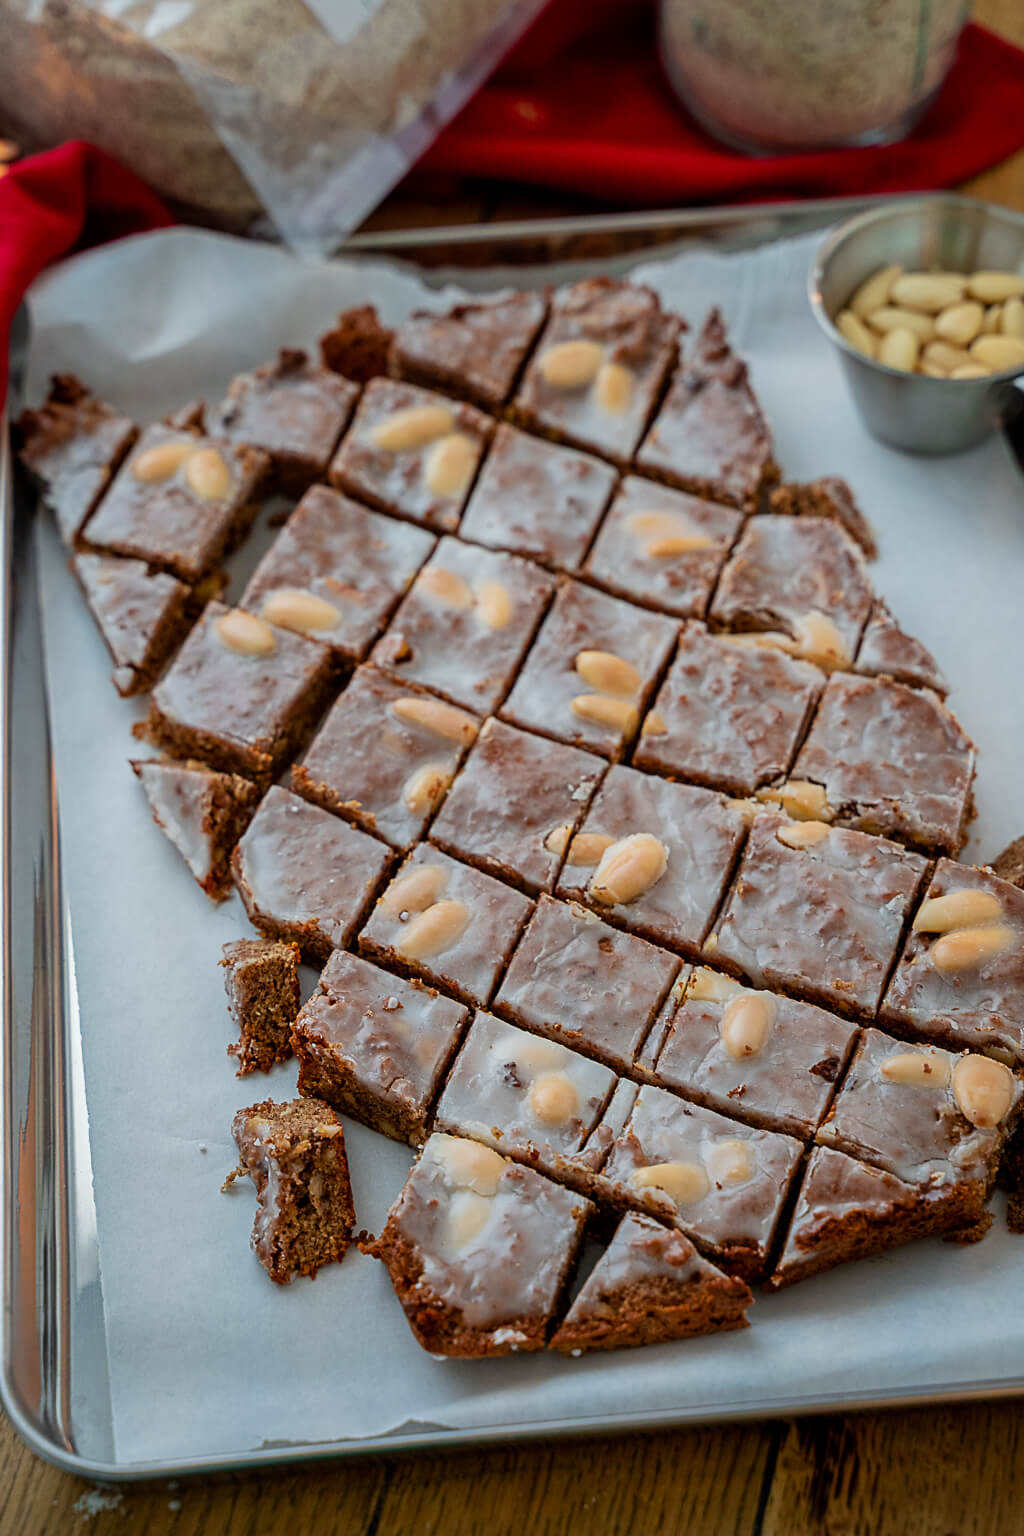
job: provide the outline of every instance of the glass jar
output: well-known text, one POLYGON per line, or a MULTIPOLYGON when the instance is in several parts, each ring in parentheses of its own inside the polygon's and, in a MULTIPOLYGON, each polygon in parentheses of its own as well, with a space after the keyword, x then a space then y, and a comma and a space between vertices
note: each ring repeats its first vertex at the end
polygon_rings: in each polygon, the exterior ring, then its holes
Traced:
POLYGON ((684 106, 709 133, 746 153, 765 154, 890 143, 906 135, 927 109, 953 63, 958 37, 967 20, 972 0, 660 0, 660 51, 666 72, 684 106))

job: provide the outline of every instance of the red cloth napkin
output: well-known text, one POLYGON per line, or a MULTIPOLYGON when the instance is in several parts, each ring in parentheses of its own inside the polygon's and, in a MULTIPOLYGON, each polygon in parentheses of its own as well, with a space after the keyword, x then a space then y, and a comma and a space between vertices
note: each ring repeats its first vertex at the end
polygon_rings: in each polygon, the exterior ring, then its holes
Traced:
POLYGON ((928 116, 908 138, 894 145, 750 159, 717 143, 687 117, 657 64, 653 0, 554 0, 490 80, 440 136, 418 165, 423 169, 542 185, 636 206, 658 206, 705 201, 737 201, 934 189, 955 184, 994 164, 1024 145, 1024 53, 979 26, 966 28, 955 64, 928 116))
POLYGON ((82 142, 72 141, 16 164, 0 180, 0 407, 6 394, 10 323, 29 285, 48 264, 78 249, 129 234, 167 226, 174 222, 163 203, 139 178, 104 153, 82 142))

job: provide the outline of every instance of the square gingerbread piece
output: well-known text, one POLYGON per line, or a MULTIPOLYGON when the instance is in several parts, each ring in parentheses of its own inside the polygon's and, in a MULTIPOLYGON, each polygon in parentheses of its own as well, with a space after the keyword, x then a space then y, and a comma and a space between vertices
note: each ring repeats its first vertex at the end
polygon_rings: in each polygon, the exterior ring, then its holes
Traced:
POLYGON ((560 588, 500 714, 511 723, 617 759, 627 750, 676 638, 678 623, 568 580, 560 588))
POLYGON ((607 1066, 571 1050, 561 1043, 535 1035, 485 1013, 478 1013, 460 1050, 437 1107, 435 1128, 476 1139, 565 1183, 586 1189, 598 1158, 581 1154, 613 1092, 617 1077, 607 1066))
POLYGON ((637 766, 686 779, 739 796, 750 796, 788 771, 815 704, 825 684, 825 676, 817 667, 772 649, 746 643, 748 636, 712 635, 703 624, 692 620, 685 628, 675 657, 644 721, 632 758, 637 766))
POLYGON ((411 853, 375 905, 358 941, 363 953, 400 973, 418 975, 477 1008, 486 1004, 532 910, 532 903, 522 894, 479 870, 457 862, 436 848, 420 845, 411 853))
POLYGON ((620 1069, 629 1069, 679 970, 679 959, 640 938, 612 927, 586 908, 542 895, 498 991, 493 1010, 506 1018, 620 1069))
POLYGON ((445 794, 463 754, 476 737, 479 723, 473 716, 439 700, 410 691, 370 666, 359 667, 329 712, 301 762, 291 767, 292 788, 306 799, 340 815, 400 848, 407 848, 420 837, 445 794))
POLYGON ((778 476, 771 433, 749 381, 747 365, 732 351, 719 310, 712 309, 696 340, 692 354, 683 359, 635 459, 641 470, 693 494, 754 512, 778 476))
POLYGON ((311 731, 336 684, 332 654, 320 644, 237 609, 211 601, 152 696, 146 731, 151 740, 173 756, 198 758, 216 768, 266 781, 299 749, 311 731))
POLYGON ((830 669, 851 667, 873 603, 873 593, 862 551, 835 522, 825 519, 767 515, 750 518, 723 572, 709 613, 712 626, 770 633, 781 647, 830 669))
POLYGON ((322 478, 343 430, 354 410, 360 387, 332 371, 314 365, 303 350, 282 347, 276 362, 233 378, 224 400, 212 416, 211 431, 217 435, 267 451, 270 457, 274 482, 283 492, 300 493, 315 479, 322 478))
POLYGON ((419 574, 371 656, 373 663, 405 683, 427 688, 464 707, 481 712, 493 710, 503 698, 536 631, 555 586, 550 578, 529 561, 445 537, 419 574))
POLYGON ((482 1357, 545 1349, 549 1326, 560 1305, 593 1206, 532 1169, 500 1157, 493 1149, 467 1139, 436 1132, 426 1143, 389 1215, 381 1237, 364 1244, 364 1250, 384 1263, 416 1341, 433 1356, 482 1357))
POLYGON ((994 1184, 1002 1147, 1017 1117, 1021 1101, 1021 1082, 1010 1069, 986 1056, 954 1055, 934 1046, 908 1046, 873 1028, 866 1029, 829 1114, 817 1134, 818 1142, 883 1169, 910 1185, 944 1193, 948 1214, 955 1212, 966 1226, 978 1221, 994 1184))
POLYGON ((543 293, 516 291, 478 302, 457 304, 446 312, 415 310, 395 331, 390 358, 390 371, 399 378, 465 398, 489 410, 498 410, 511 396, 526 357, 547 313, 547 299, 543 293))
POLYGON ((703 617, 719 574, 739 531, 743 516, 732 508, 633 476, 624 479, 606 516, 586 562, 584 575, 609 591, 643 605, 684 618, 703 617))
POLYGON ((470 498, 460 529, 462 537, 484 545, 526 554, 552 568, 575 572, 582 562, 610 498, 616 475, 607 463, 579 451, 532 436, 504 424, 499 426, 491 449, 470 498))
POLYGON ((258 1208, 250 1243, 273 1282, 287 1285, 294 1274, 313 1277, 324 1264, 341 1260, 351 1242, 355 1220, 343 1127, 328 1105, 304 1098, 280 1104, 268 1099, 237 1112, 231 1128, 240 1154, 239 1167, 223 1187, 227 1188, 234 1178, 248 1174, 257 1189, 258 1208))
POLYGON ((763 1277, 792 1182, 803 1156, 802 1144, 789 1136, 748 1126, 647 1084, 639 1090, 624 1128, 617 1137, 597 1181, 597 1194, 620 1208, 653 1212, 680 1229, 727 1270, 751 1281, 763 1277))
POLYGON ((289 1059, 292 1054, 291 1031, 300 1008, 299 947, 287 941, 240 939, 224 945, 221 966, 225 968, 225 985, 229 1013, 239 1035, 238 1041, 228 1047, 228 1054, 235 1057, 239 1063, 236 1076, 244 1076, 256 1070, 269 1071, 275 1063, 289 1059))
POLYGON ((299 1093, 319 1098, 384 1135, 419 1146, 426 1139, 433 1105, 468 1019, 467 1009, 419 980, 399 978, 350 953, 335 950, 321 974, 318 989, 301 1010, 294 1026, 293 1041, 299 1064, 299 1093))
POLYGON ((235 882, 252 923, 264 937, 285 939, 299 945, 305 958, 323 963, 333 950, 350 942, 387 870, 391 856, 388 849, 377 841, 277 785, 270 788, 231 858, 235 882))
POLYGON ((704 949, 727 968, 734 968, 757 987, 777 988, 849 1016, 873 1015, 902 938, 903 928, 928 866, 926 859, 888 840, 814 821, 790 821, 776 814, 755 817, 745 852, 718 925, 704 949))
POLYGON ((657 296, 651 288, 598 276, 558 290, 552 299, 549 319, 526 370, 512 409, 514 419, 550 437, 588 449, 622 464, 630 459, 652 415, 666 376, 676 359, 679 318, 663 312, 657 296))
POLYGON ((617 764, 610 769, 584 821, 579 836, 571 842, 558 885, 559 896, 593 906, 612 921, 657 943, 693 956, 708 934, 747 831, 743 812, 708 790, 657 778, 617 764))
POLYGON ((363 659, 437 541, 426 531, 378 514, 320 484, 309 489, 258 565, 241 599, 241 606, 280 624, 325 642, 347 660, 363 659))
POLYGON ((367 385, 353 421, 331 463, 328 476, 333 485, 383 511, 443 532, 455 530, 493 428, 493 421, 475 408, 414 385, 377 377, 367 385))
POLYGON ((932 854, 956 854, 964 842, 971 808, 975 747, 938 696, 887 680, 840 673, 831 677, 793 769, 794 778, 823 786, 830 818, 871 833, 898 837, 932 854))
POLYGON ((938 1043, 955 1050, 964 1048, 1005 1055, 1024 1067, 1024 891, 982 870, 941 858, 935 868, 879 1012, 881 1022, 896 1033, 938 1043))
POLYGON ((661 1022, 652 1031, 640 1062, 653 1082, 745 1122, 804 1138, 812 1135, 827 1110, 856 1038, 856 1027, 821 1008, 780 995, 744 987, 733 978, 706 968, 696 968, 675 984, 661 1022))
POLYGON ((38 485, 45 503, 52 509, 63 542, 73 546, 139 434, 135 423, 95 396, 73 375, 54 375, 45 401, 37 408, 23 411, 15 424, 13 436, 18 455, 38 485))
POLYGON ((569 838, 581 821, 607 765, 604 759, 514 728, 492 717, 483 727, 432 828, 430 840, 453 855, 523 887, 529 894, 553 890, 569 838))
POLYGON ((146 428, 87 525, 86 545, 99 551, 139 559, 193 584, 211 572, 247 535, 258 511, 258 498, 268 475, 269 458, 257 449, 159 423, 146 428))

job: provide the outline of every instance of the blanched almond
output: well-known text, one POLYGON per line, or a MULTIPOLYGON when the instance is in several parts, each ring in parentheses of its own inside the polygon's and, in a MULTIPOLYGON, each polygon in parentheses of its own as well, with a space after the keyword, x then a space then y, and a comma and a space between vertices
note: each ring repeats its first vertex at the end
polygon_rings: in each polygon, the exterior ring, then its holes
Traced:
POLYGON ((710 1189, 710 1182, 706 1171, 700 1164, 676 1161, 661 1163, 639 1168, 632 1173, 630 1181, 639 1190, 654 1189, 662 1191, 678 1206, 696 1203, 705 1197, 710 1189))
POLYGON ((922 366, 926 362, 934 363, 946 373, 957 367, 969 362, 969 355, 965 347, 952 345, 946 341, 937 340, 929 343, 924 348, 922 354, 922 366))
POLYGON ((402 792, 405 805, 415 815, 426 815, 439 804, 452 779, 452 768, 446 763, 426 763, 417 769, 406 782, 402 792))
POLYGON ((818 610, 812 610, 794 623, 796 634, 796 652, 801 656, 814 661, 827 670, 849 665, 852 658, 845 640, 832 619, 818 610))
POLYGON ((655 539, 646 545, 646 553, 651 557, 657 559, 666 559, 714 546, 715 541, 706 534, 691 533, 655 539))
POLYGON ((446 498, 459 497, 465 493, 475 472, 480 450, 477 440, 463 433, 455 432, 442 437, 430 447, 424 462, 424 477, 426 485, 433 495, 446 498))
MULTIPOLYGON (((513 1055, 516 1064, 532 1074, 556 1070, 565 1063, 569 1055, 567 1048, 559 1043, 543 1037, 525 1035, 515 1043, 513 1055)), ((507 1039, 499 1039, 491 1048, 493 1054, 502 1062, 508 1062, 510 1051, 507 1039)))
POLYGON ((752 1149, 749 1143, 739 1138, 720 1138, 713 1143, 707 1156, 707 1164, 712 1182, 717 1186, 733 1186, 745 1183, 753 1177, 756 1166, 752 1149))
POLYGON ((986 308, 982 326, 982 334, 992 334, 998 332, 1002 329, 1002 317, 1004 306, 1000 304, 993 304, 986 308))
POLYGON ((935 325, 932 317, 917 311, 898 307, 886 306, 870 314, 867 319, 872 328, 883 334, 898 329, 912 331, 921 344, 933 339, 935 335, 935 325))
POLYGON ((890 265, 875 272, 858 287, 849 301, 849 308, 856 316, 863 316, 888 304, 893 285, 902 274, 903 269, 896 265, 890 265))
POLYGON ((493 1211, 493 1205, 490 1199, 471 1190, 459 1188, 452 1194, 447 1215, 446 1239, 448 1248, 456 1251, 468 1245, 485 1227, 493 1211))
POLYGON ((693 970, 686 986, 685 998, 700 1001, 727 1002, 745 991, 741 984, 734 978, 705 967, 698 967, 693 970))
POLYGON ((844 310, 837 315, 835 322, 836 328, 847 343, 869 358, 874 358, 876 347, 876 340, 861 318, 850 310, 844 310))
POLYGON ((641 729, 641 736, 665 736, 668 732, 668 727, 662 715, 653 709, 648 713, 643 722, 641 729))
POLYGON ((674 512, 662 509, 654 509, 630 514, 627 523, 630 532, 640 539, 657 539, 686 534, 692 531, 689 522, 674 512))
POLYGON ((974 926, 994 921, 1003 915, 1003 906, 992 892, 970 887, 958 887, 941 896, 929 898, 921 906, 912 923, 912 931, 943 934, 959 927, 974 926))
POLYGON ((171 478, 178 470, 184 461, 196 451, 195 439, 160 443, 142 451, 132 462, 132 476, 143 484, 161 483, 171 478))
POLYGON ((571 711, 580 718, 630 736, 636 729, 638 718, 637 709, 625 699, 596 693, 576 696, 571 703, 571 711))
POLYGON ((236 653, 254 656, 272 654, 276 647, 275 635, 269 624, 242 609, 234 608, 220 616, 215 622, 214 628, 223 645, 236 653))
POLYGON ((422 865, 414 868, 398 876, 383 894, 377 904, 379 910, 387 916, 398 917, 403 913, 418 913, 426 910, 438 901, 447 884, 449 874, 441 867, 422 865))
POLYGON ((945 1056, 933 1055, 924 1051, 909 1051, 888 1056, 880 1065, 880 1073, 887 1081, 901 1085, 935 1089, 943 1087, 949 1082, 949 1062, 945 1056))
POLYGON ((579 1105, 578 1093, 572 1082, 564 1072, 548 1072, 539 1076, 532 1085, 528 1096, 530 1107, 535 1117, 543 1124, 552 1126, 565 1124, 577 1113, 579 1105))
POLYGON ((825 840, 830 830, 827 824, 816 820, 808 820, 781 827, 776 832, 776 840, 791 848, 800 849, 813 846, 825 840))
POLYGON ((400 452, 419 448, 453 431, 455 420, 453 413, 449 408, 438 405, 422 405, 399 409, 374 425, 369 434, 372 441, 378 449, 389 452, 400 452))
POLYGON ((1014 1099, 1015 1081, 1014 1074, 1004 1064, 980 1055, 970 1054, 959 1059, 953 1069, 952 1082, 954 1096, 961 1111, 972 1124, 979 1128, 994 1128, 1000 1124, 1010 1109, 1014 1099))
POLYGON ((629 408, 633 398, 636 380, 633 371, 624 364, 614 361, 604 361, 597 372, 594 390, 594 397, 597 403, 602 409, 611 414, 622 414, 629 408))
POLYGON ((996 371, 1024 368, 1024 339, 1013 336, 999 334, 979 336, 972 344, 970 350, 972 360, 988 365, 996 371))
POLYGON ((476 604, 480 617, 489 629, 500 630, 507 626, 512 616, 512 600, 507 588, 497 581, 483 581, 476 587, 476 604))
POLYGON ((828 802, 824 786, 809 781, 791 780, 781 786, 757 791, 757 801, 779 804, 793 820, 825 820, 831 818, 832 808, 828 802))
POLYGON ((233 481, 230 469, 219 452, 212 448, 196 450, 184 462, 184 478, 195 495, 204 501, 225 500, 231 495, 233 481))
POLYGON ((555 344, 544 351, 539 358, 539 370, 545 381, 555 389, 578 389, 589 385, 595 378, 604 358, 603 346, 593 341, 584 339, 578 339, 555 344))
POLYGON ((1015 273, 996 271, 979 271, 970 275, 967 284, 967 290, 972 297, 987 305, 1002 302, 1012 297, 1024 294, 1024 279, 1015 273))
POLYGON ((667 868, 668 852, 664 844, 652 834, 640 833, 622 838, 606 849, 588 887, 591 897, 603 905, 627 904, 641 896, 659 880, 667 868))
POLYGON ((720 1036, 727 1052, 733 1059, 741 1059, 758 1054, 764 1047, 776 1019, 777 1005, 770 995, 761 991, 738 995, 725 1007, 720 1024, 720 1036))
POLYGON ((950 371, 949 377, 959 379, 974 379, 991 376, 993 369, 981 363, 972 362, 960 365, 950 371))
POLYGON ((575 670, 584 683, 601 693, 633 697, 639 692, 643 682, 640 675, 632 665, 614 653, 598 650, 585 650, 576 655, 575 670))
POLYGON ((474 600, 472 592, 467 583, 455 572, 441 566, 427 565, 420 571, 415 583, 416 590, 426 595, 445 606, 455 609, 467 610, 473 606, 474 600))
POLYGON ((968 300, 953 305, 940 313, 936 319, 936 332, 939 337, 960 346, 965 346, 980 333, 984 317, 984 308, 978 301, 968 300))
POLYGON ((444 953, 456 945, 470 924, 470 912, 463 902, 452 899, 442 899, 418 914, 394 943, 399 953, 412 960, 424 960, 444 953))
POLYGON ((571 824, 561 824, 548 833, 544 840, 544 849, 558 857, 562 857, 565 853, 572 835, 573 830, 571 824))
POLYGON ((1018 296, 1013 296, 1003 304, 999 325, 999 329, 1002 334, 1024 340, 1024 299, 1018 296))
POLYGON ((438 1133, 431 1138, 430 1147, 436 1161, 442 1165, 451 1184, 457 1188, 469 1189, 484 1197, 495 1196, 506 1162, 495 1150, 469 1139, 438 1133))
POLYGON ((949 306, 956 305, 963 297, 966 285, 965 277, 955 275, 943 275, 928 273, 908 273, 901 276, 894 282, 890 291, 889 305, 903 306, 933 314, 946 310, 949 306))
POLYGON ((1015 940, 1014 929, 1000 923, 993 923, 986 926, 958 928, 946 933, 933 944, 929 952, 932 962, 940 972, 953 974, 977 968, 1012 946, 1015 940))
POLYGON ((262 613, 269 622, 298 633, 309 633, 333 629, 341 619, 341 611, 333 604, 308 590, 293 588, 281 588, 267 594, 262 603, 262 613))
POLYGON ((591 832, 580 832, 572 839, 567 859, 567 864, 574 867, 585 866, 598 866, 606 850, 614 845, 615 840, 609 835, 591 832))
POLYGON ((419 726, 442 738, 468 745, 475 740, 478 730, 478 725, 475 719, 464 711, 435 699, 415 696, 395 700, 391 706, 393 713, 404 722, 419 726))
POLYGON ((920 343, 913 330, 907 327, 896 327, 886 332, 879 344, 877 352, 877 360, 889 367, 912 373, 917 360, 920 343))

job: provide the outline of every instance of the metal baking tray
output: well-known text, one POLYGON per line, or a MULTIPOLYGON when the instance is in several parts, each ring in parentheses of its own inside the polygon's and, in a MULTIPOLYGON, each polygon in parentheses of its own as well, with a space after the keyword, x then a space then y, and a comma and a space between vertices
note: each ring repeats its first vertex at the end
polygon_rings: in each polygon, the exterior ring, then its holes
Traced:
MULTIPOLYGON (((85 1086, 67 903, 64 895, 33 537, 37 500, 12 467, 6 423, 0 416, 0 806, 3 1044, 0 1096, 3 1196, 0 1242, 4 1326, 0 1399, 18 1433, 38 1455, 71 1472, 111 1482, 263 1466, 268 1464, 550 1437, 661 1428, 679 1424, 1024 1394, 1024 1375, 905 1393, 831 1394, 665 1412, 608 1412, 580 1418, 463 1429, 421 1422, 373 1439, 272 1445, 241 1455, 126 1463, 115 1454, 85 1086)), ((736 249, 819 228, 878 199, 831 199, 818 202, 578 219, 357 236, 347 247, 353 255, 389 253, 449 267, 470 247, 488 263, 468 286, 480 286, 496 262, 599 259, 604 271, 636 260, 638 247, 666 249, 695 241, 736 249)), ((11 401, 16 406, 28 328, 20 315, 11 347, 11 401)))

